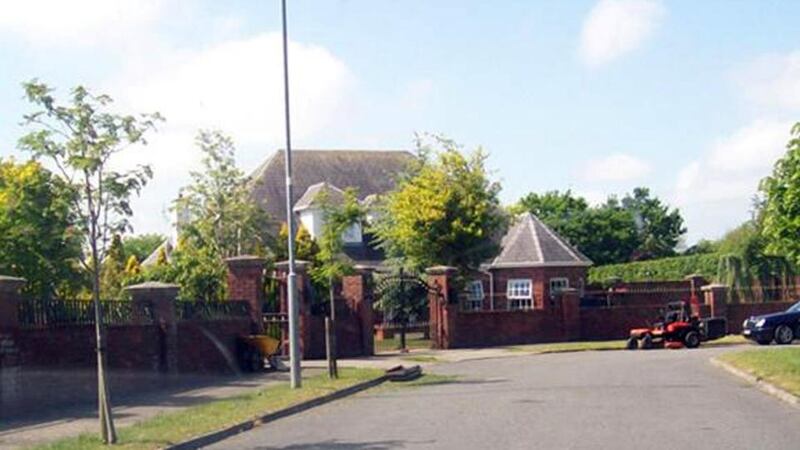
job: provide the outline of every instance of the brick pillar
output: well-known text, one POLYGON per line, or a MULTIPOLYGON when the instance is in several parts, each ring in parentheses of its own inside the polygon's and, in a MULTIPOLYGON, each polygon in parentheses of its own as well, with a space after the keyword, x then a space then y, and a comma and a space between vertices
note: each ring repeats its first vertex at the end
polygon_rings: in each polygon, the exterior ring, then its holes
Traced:
POLYGON ((373 270, 371 267, 355 265, 356 274, 343 277, 342 282, 342 295, 347 303, 349 308, 355 312, 358 317, 361 328, 361 354, 369 356, 374 354, 374 323, 372 281, 372 276, 373 270))
POLYGON ((712 317, 727 317, 727 308, 728 286, 720 284, 711 284, 701 287, 702 291, 704 294, 705 304, 710 306, 710 313, 712 317))
POLYGON ((428 277, 428 284, 432 292, 429 296, 429 320, 432 343, 434 348, 445 349, 453 347, 456 335, 455 324, 458 307, 458 297, 453 284, 457 271, 455 267, 437 266, 426 270, 428 277))
POLYGON ((156 282, 146 282, 125 288, 130 293, 133 302, 137 309, 151 308, 154 321, 160 329, 163 342, 163 352, 160 358, 160 370, 169 374, 178 374, 178 338, 176 304, 179 289, 179 285, 156 282))
POLYGON ((580 338, 580 298, 578 290, 573 288, 568 288, 560 290, 561 298, 561 312, 565 339, 570 340, 576 340, 580 338))
POLYGON ((245 301, 249 304, 252 331, 258 334, 263 333, 262 309, 265 300, 264 281, 264 273, 265 259, 250 255, 244 255, 226 259, 227 273, 228 299, 232 300, 245 301))
MULTIPOLYGON (((304 349, 310 348, 310 336, 311 332, 310 319, 310 306, 306 290, 308 262, 301 260, 295 260, 295 270, 297 291, 297 298, 299 314, 299 331, 300 349, 301 359, 304 353, 304 349)), ((288 305, 288 261, 282 261, 275 264, 277 275, 281 279, 280 300, 280 312, 288 314, 289 310, 288 305)), ((288 326, 283 339, 286 355, 289 351, 288 346, 288 326)))
POLYGON ((685 277, 685 280, 689 282, 690 294, 690 300, 692 315, 697 316, 701 316, 700 304, 704 302, 704 296, 700 289, 707 284, 705 278, 699 274, 693 274, 685 277))
POLYGON ((26 283, 26 279, 6 276, 0 276, 0 417, 7 417, 9 411, 13 410, 13 406, 19 399, 22 382, 22 376, 20 355, 14 339, 15 334, 19 327, 18 314, 18 305, 22 299, 19 291, 26 283))

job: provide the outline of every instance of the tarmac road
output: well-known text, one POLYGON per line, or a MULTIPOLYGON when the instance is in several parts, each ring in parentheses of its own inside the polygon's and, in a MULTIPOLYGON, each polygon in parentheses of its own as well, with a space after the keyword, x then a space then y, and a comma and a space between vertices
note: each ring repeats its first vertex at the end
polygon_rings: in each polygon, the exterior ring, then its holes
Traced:
POLYGON ((693 350, 612 351, 555 354, 480 360, 437 365, 430 372, 460 376, 456 381, 419 387, 380 388, 257 428, 214 445, 220 449, 356 449, 364 450, 407 449, 737 449, 749 450, 800 449, 800 410, 759 391, 707 362, 709 358, 729 349, 705 348, 693 350))

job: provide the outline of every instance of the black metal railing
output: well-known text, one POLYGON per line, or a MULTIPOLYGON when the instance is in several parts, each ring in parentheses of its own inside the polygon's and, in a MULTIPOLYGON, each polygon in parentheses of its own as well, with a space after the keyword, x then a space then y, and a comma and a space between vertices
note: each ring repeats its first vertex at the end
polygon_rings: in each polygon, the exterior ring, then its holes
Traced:
MULTIPOLYGON (((20 326, 24 328, 35 328, 94 324, 95 320, 94 302, 82 300, 36 299, 27 299, 19 303, 18 316, 20 326)), ((139 307, 128 301, 100 301, 103 324, 110 325, 136 323, 152 323, 153 319, 152 309, 145 307, 139 307)))
POLYGON ((178 320, 215 320, 246 317, 250 315, 249 303, 245 301, 219 301, 213 302, 197 301, 191 302, 178 302, 176 305, 176 312, 178 320))

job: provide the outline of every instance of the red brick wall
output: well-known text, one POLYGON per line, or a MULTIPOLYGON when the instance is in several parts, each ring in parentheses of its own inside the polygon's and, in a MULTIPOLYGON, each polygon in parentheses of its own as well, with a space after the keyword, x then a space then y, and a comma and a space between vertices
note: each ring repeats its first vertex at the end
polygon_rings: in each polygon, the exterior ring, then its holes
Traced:
POLYGON ((237 337, 250 334, 250 319, 244 318, 240 319, 220 320, 211 322, 185 321, 178 323, 178 372, 220 373, 234 373, 225 355, 217 346, 210 337, 203 333, 203 328, 217 340, 219 345, 227 352, 229 357, 233 359, 234 364, 238 364, 237 353, 237 337))
MULTIPOLYGON (((96 368, 95 341, 95 333, 93 324, 56 328, 20 330, 15 334, 15 343, 20 352, 22 365, 26 367, 56 367, 60 369, 73 368, 96 368)), ((156 325, 118 325, 107 327, 107 362, 109 370, 158 370, 159 364, 161 335, 156 325)))
POLYGON ((521 344, 565 340, 560 312, 529 310, 527 311, 496 311, 462 312, 456 313, 453 322, 454 327, 450 330, 449 343, 449 348, 477 347, 486 346, 521 344))

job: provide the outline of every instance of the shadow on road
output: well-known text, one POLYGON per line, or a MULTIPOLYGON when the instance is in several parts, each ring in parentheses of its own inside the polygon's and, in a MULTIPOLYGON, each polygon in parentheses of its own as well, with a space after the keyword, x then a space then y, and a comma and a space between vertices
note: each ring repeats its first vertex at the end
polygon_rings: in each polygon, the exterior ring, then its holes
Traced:
MULTIPOLYGON (((412 442, 397 440, 390 440, 366 442, 351 442, 335 440, 326 440, 321 442, 301 444, 296 444, 278 447, 268 446, 255 447, 259 450, 321 450, 325 449, 340 450, 386 450, 394 448, 400 448, 412 442)), ((426 444, 433 443, 433 441, 421 441, 412 443, 416 444, 426 444)))

